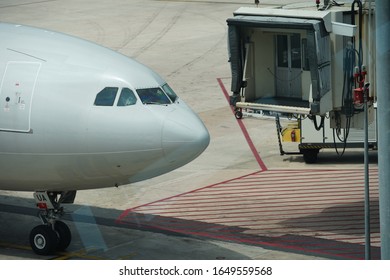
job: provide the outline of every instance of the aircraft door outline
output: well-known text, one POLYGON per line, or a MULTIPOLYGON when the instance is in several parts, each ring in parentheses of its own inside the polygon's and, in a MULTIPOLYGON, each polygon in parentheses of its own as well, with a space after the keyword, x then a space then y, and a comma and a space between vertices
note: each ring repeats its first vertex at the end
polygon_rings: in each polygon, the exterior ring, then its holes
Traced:
POLYGON ((38 75, 41 67, 41 63, 37 62, 11 61, 7 63, 2 79, 0 89, 0 130, 5 131, 27 133, 31 133, 31 109, 33 96, 38 75))

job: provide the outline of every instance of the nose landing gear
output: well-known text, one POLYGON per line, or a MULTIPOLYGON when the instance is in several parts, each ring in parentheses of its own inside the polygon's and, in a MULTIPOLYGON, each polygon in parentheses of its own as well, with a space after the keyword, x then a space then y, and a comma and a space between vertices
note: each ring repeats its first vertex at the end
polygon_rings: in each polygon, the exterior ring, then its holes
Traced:
POLYGON ((40 210, 39 216, 43 224, 35 227, 30 233, 29 241, 34 252, 39 255, 49 255, 57 251, 63 251, 69 246, 72 237, 69 227, 63 222, 59 220, 63 215, 64 213, 63 207, 61 207, 61 203, 73 203, 76 195, 76 191, 69 191, 67 192, 35 192, 34 197, 37 203, 37 206, 40 210))

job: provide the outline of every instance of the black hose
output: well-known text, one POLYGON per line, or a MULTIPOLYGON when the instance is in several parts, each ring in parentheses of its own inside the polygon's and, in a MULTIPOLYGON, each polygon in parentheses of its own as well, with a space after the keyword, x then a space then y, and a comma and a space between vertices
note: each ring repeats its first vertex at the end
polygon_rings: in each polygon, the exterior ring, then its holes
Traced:
MULTIPOLYGON (((355 4, 358 4, 359 12, 359 45, 358 58, 358 62, 359 72, 361 73, 362 67, 363 56, 362 41, 362 26, 363 10, 363 6, 361 1, 359 0, 354 0, 351 7, 351 19, 352 25, 355 25, 355 4)), ((360 73, 360 79, 361 81, 363 77, 362 77, 360 73)))

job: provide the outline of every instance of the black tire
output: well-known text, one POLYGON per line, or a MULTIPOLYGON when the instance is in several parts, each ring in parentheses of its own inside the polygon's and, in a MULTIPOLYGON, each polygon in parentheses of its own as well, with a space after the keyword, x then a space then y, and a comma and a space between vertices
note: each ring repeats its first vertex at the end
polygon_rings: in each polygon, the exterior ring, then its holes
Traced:
POLYGON ((244 114, 240 111, 236 111, 235 114, 236 119, 242 119, 243 115, 244 114))
POLYGON ((64 222, 60 221, 56 221, 55 224, 54 228, 56 232, 58 235, 59 241, 57 246, 57 250, 60 251, 64 251, 70 244, 72 237, 71 232, 69 228, 64 222))
POLYGON ((316 163, 318 159, 318 155, 319 151, 318 149, 307 149, 303 151, 302 150, 303 156, 305 163, 311 164, 316 163))
POLYGON ((56 233, 50 226, 46 225, 39 225, 32 229, 29 239, 30 240, 30 244, 34 252, 39 255, 49 255, 55 252, 56 249, 59 242, 59 239, 56 233))

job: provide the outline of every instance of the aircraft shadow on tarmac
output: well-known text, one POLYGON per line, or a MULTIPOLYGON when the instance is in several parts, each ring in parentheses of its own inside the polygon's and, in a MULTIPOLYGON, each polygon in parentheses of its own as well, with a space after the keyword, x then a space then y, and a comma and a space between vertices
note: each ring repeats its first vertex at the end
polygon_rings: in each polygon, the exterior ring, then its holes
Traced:
MULTIPOLYGON (((141 214, 132 213, 132 217, 139 220, 139 223, 118 222, 118 217, 124 212, 119 210, 73 204, 66 207, 67 213, 63 217, 63 221, 67 222, 72 232, 74 238, 67 251, 58 255, 46 257, 35 255, 29 246, 28 236, 31 228, 40 223, 36 209, 26 205, 34 205, 34 199, 16 198, 0 195, 0 218, 2 222, 0 229, 0 259, 14 258, 39 259, 56 259, 62 255, 64 259, 182 259, 186 260, 195 259, 249 259, 251 258, 237 251, 233 251, 208 242, 204 235, 190 234, 169 229, 172 219, 163 227, 147 226, 143 223, 145 216, 141 214), (128 248, 122 248, 117 252, 112 252, 111 248, 123 246, 128 248), (19 207, 11 203, 16 201, 23 203, 19 207), (164 238, 169 241, 163 242, 160 238, 164 238), (135 250, 133 244, 139 242, 136 246, 135 250), (104 250, 111 251, 105 254, 104 250), (144 249, 142 244, 146 244, 144 249)), ((146 220, 154 222, 162 218, 150 214, 146 220)), ((184 225, 187 221, 177 219, 176 225, 184 225)))
MULTIPOLYGON (((360 201, 352 203, 336 205, 325 209, 320 213, 301 217, 288 219, 283 221, 283 224, 299 228, 308 228, 314 231, 320 231, 337 232, 338 234, 349 235, 356 235, 360 236, 364 235, 364 201, 360 201), (355 222, 353 223, 347 223, 349 222, 355 222)), ((371 233, 380 233, 379 220, 379 203, 378 199, 370 200, 371 233)))
MULTIPOLYGON (((280 223, 289 228, 299 229, 303 232, 318 232, 318 235, 330 236, 336 239, 348 239, 352 242, 340 242, 334 241, 337 247, 329 246, 333 242, 329 242, 327 250, 331 251, 333 250, 343 252, 347 255, 360 255, 360 258, 363 258, 363 253, 365 250, 364 242, 365 234, 365 201, 363 201, 341 204, 326 208, 321 212, 316 214, 303 216, 298 218, 289 218, 280 223)), ((377 198, 370 200, 370 232, 372 259, 380 259, 380 247, 371 244, 378 244, 380 231, 379 218, 379 200, 377 198)))

